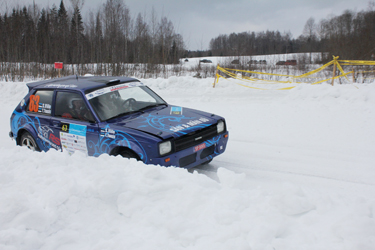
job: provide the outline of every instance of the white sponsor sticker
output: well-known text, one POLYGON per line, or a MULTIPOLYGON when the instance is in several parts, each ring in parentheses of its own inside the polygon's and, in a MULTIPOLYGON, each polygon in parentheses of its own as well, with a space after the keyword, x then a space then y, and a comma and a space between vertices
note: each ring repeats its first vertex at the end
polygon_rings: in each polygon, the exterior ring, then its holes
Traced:
POLYGON ((126 83, 108 87, 102 88, 92 92, 88 94, 86 94, 86 98, 89 100, 98 96, 115 91, 127 88, 140 86, 144 86, 144 84, 140 82, 129 82, 131 83, 126 83))

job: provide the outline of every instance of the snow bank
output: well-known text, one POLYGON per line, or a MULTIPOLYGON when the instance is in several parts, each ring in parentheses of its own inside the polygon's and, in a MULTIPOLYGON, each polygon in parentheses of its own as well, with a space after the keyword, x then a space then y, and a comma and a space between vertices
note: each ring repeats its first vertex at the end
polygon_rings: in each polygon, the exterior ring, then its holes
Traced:
POLYGON ((227 151, 210 164, 191 173, 183 169, 146 165, 135 161, 104 155, 97 158, 86 156, 78 152, 71 156, 61 152, 36 153, 17 146, 8 137, 10 114, 27 91, 24 83, 0 83, 1 115, 6 118, 1 122, 0 205, 0 249, 10 250, 35 249, 101 249, 222 249, 261 250, 288 249, 375 249, 375 205, 374 134, 375 116, 373 110, 375 88, 371 85, 331 85, 312 86, 300 84, 295 89, 287 91, 270 90, 264 91, 245 88, 222 80, 216 88, 212 88, 213 79, 197 79, 190 77, 173 77, 168 79, 148 79, 142 80, 169 102, 183 106, 198 108, 223 115, 227 120, 230 136, 227 151))
POLYGON ((24 148, 14 147, 3 158, 0 177, 1 184, 0 205, 0 249, 204 249, 327 249, 372 249, 375 230, 373 202, 355 197, 343 197, 339 195, 302 187, 289 182, 253 186, 244 174, 237 174, 224 168, 218 170, 219 183, 199 173, 190 174, 182 169, 147 166, 135 161, 106 156, 94 158, 78 154, 71 156, 59 152, 41 153, 30 152, 24 148))
POLYGON ((296 87, 290 90, 290 94, 288 95, 288 99, 293 101, 302 100, 312 100, 316 102, 325 101, 337 101, 343 103, 350 103, 354 104, 359 103, 363 104, 363 102, 371 104, 375 104, 375 86, 372 82, 372 84, 342 84, 344 85, 336 84, 333 86, 329 84, 316 85, 302 84, 297 85, 296 87))

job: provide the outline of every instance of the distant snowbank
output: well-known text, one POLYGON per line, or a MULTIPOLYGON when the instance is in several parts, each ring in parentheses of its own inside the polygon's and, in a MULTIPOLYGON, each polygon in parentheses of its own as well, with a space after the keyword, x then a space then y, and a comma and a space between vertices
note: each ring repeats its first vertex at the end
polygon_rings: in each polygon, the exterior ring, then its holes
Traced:
MULTIPOLYGON (((310 59, 310 53, 290 53, 286 54, 280 54, 264 55, 242 56, 220 56, 222 57, 214 56, 201 57, 189 58, 184 58, 179 60, 184 66, 188 67, 188 66, 192 67, 198 65, 200 60, 206 59, 212 61, 212 63, 203 63, 200 65, 212 65, 216 67, 217 64, 224 65, 228 65, 234 60, 239 60, 242 65, 247 65, 249 61, 254 60, 258 61, 262 60, 266 60, 267 65, 276 65, 277 61, 296 60, 305 60, 310 59)), ((311 53, 312 62, 321 61, 322 59, 322 53, 311 53)))

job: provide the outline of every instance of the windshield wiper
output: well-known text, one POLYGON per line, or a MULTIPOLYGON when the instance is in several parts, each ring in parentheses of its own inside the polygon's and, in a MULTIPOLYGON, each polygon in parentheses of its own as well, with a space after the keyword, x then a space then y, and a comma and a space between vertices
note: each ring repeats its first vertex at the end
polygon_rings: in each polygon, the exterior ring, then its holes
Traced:
POLYGON ((123 112, 115 116, 109 118, 104 121, 106 121, 121 117, 127 115, 128 115, 139 112, 139 110, 135 111, 131 111, 123 112))
POLYGON ((154 104, 148 105, 138 110, 138 111, 142 111, 153 107, 163 106, 161 105, 169 106, 165 103, 157 103, 159 104, 154 104))

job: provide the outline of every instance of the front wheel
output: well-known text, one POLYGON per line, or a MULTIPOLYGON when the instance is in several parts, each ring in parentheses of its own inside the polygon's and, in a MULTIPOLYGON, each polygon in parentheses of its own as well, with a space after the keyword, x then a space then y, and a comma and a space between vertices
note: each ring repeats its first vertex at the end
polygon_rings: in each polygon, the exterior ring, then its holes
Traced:
POLYGON ((136 159, 138 161, 140 160, 138 155, 131 151, 127 150, 124 150, 122 151, 118 154, 125 158, 132 159, 136 159))
POLYGON ((28 147, 30 150, 35 151, 40 151, 40 150, 35 140, 31 135, 30 133, 26 132, 24 132, 21 137, 20 145, 28 147))

